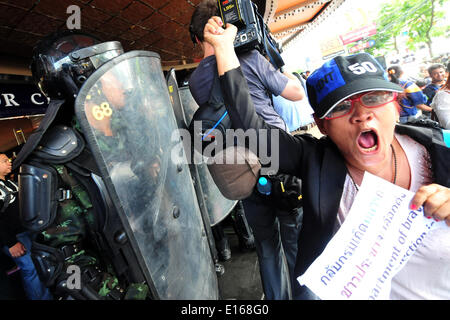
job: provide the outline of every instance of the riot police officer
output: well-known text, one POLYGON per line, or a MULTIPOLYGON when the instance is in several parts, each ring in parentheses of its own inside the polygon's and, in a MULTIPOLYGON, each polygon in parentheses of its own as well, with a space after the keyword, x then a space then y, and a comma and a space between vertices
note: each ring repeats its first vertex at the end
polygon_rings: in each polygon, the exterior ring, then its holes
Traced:
POLYGON ((178 144, 167 139, 177 129, 162 71, 159 54, 147 51, 133 51, 124 53, 119 42, 100 43, 98 39, 80 32, 71 31, 46 37, 34 50, 31 68, 36 83, 51 101, 39 128, 29 138, 13 164, 20 167, 19 183, 21 188, 22 217, 26 227, 38 234, 33 247, 33 256, 41 276, 57 297, 83 299, 136 299, 148 297, 162 299, 217 299, 218 287, 211 255, 194 189, 187 165, 180 160, 171 158, 171 149, 178 144), (80 269, 81 285, 76 289, 68 270, 80 269))
POLYGON ((52 34, 43 39, 33 50, 31 68, 34 81, 50 100, 50 104, 38 130, 34 132, 21 150, 14 164, 16 168, 20 166, 19 181, 20 188, 19 195, 22 222, 26 228, 34 232, 36 237, 33 243, 32 256, 41 278, 51 290, 56 298, 69 299, 119 299, 130 298, 133 293, 138 293, 133 298, 145 298, 149 292, 142 278, 118 270, 118 263, 106 244, 110 238, 104 234, 107 228, 104 215, 105 209, 99 191, 92 180, 93 174, 98 174, 98 170, 74 116, 74 102, 80 89, 90 75, 106 62, 122 54, 123 50, 119 42, 102 42, 93 36, 77 31, 67 31, 52 34))

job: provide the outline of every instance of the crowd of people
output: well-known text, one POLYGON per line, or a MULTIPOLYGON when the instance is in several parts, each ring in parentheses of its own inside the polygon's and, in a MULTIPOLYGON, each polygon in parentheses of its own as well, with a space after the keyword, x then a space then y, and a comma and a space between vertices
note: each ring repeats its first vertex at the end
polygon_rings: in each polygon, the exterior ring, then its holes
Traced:
POLYGON ((387 70, 390 81, 400 85, 405 91, 401 94, 398 100, 401 107, 400 114, 400 123, 415 122, 420 119, 424 120, 429 119, 437 122, 440 127, 448 130, 448 106, 448 102, 444 101, 448 87, 448 76, 450 65, 449 62, 446 67, 442 64, 437 63, 431 65, 428 69, 429 78, 415 81, 406 75, 400 65, 396 65, 390 66, 387 70), (437 98, 435 100, 436 93, 439 93, 437 98))
MULTIPOLYGON (((409 205, 412 210, 424 206, 425 215, 439 221, 445 221, 450 227, 450 183, 447 164, 450 152, 441 133, 439 141, 430 138, 434 133, 423 127, 419 121, 432 116, 434 95, 438 98, 445 89, 445 70, 442 65, 430 67, 431 84, 424 89, 425 95, 415 83, 407 82, 398 66, 385 71, 372 56, 364 53, 333 58, 311 74, 306 81, 308 100, 314 111, 314 120, 324 137, 319 139, 306 135, 292 135, 267 121, 258 112, 241 58, 234 52, 233 41, 238 29, 230 24, 224 26, 220 17, 211 17, 204 30, 204 42, 212 46, 225 104, 234 129, 258 129, 279 130, 278 149, 280 153, 279 171, 302 179, 303 197, 302 224, 298 237, 298 249, 293 273, 295 278, 303 274, 322 251, 343 223, 359 190, 365 172, 369 172, 416 194, 409 205), (354 66, 365 66, 365 70, 354 71, 354 66), (323 76, 331 74, 327 81, 323 81, 323 76)), ((450 228, 429 233, 427 244, 419 248, 411 260, 393 279, 390 299, 449 299, 450 284, 448 280, 449 248, 444 244, 450 242, 450 228), (432 267, 437 272, 432 273, 426 272, 432 267)), ((292 290, 293 299, 315 299, 315 294, 295 281, 292 290)), ((425 124, 441 132, 442 127, 425 124)))
MULTIPOLYGON (((362 183, 366 171, 416 194, 409 206, 413 210, 423 206, 425 215, 446 223, 450 227, 450 179, 448 167, 450 152, 445 143, 444 131, 450 128, 450 65, 434 64, 428 68, 429 82, 417 82, 410 79, 397 64, 384 70, 371 55, 364 53, 335 57, 313 72, 298 74, 277 70, 257 49, 236 55, 233 43, 237 30, 234 25, 223 25, 215 0, 204 0, 195 9, 189 30, 195 44, 201 47, 204 57, 189 79, 189 90, 199 106, 208 104, 214 82, 214 77, 218 77, 224 102, 234 129, 279 130, 278 148, 280 155, 278 173, 289 176, 289 181, 302 187, 302 206, 287 210, 266 202, 253 195, 242 200, 238 205, 248 221, 256 250, 265 299, 274 300, 319 298, 307 287, 301 285, 297 280, 320 254, 344 222, 362 183), (292 134, 300 129, 308 129, 311 124, 317 126, 323 136, 319 138, 301 134, 292 134), (369 68, 358 73, 348 66, 366 65, 369 68), (322 77, 328 74, 338 75, 325 82, 322 77)), ((450 254, 450 228, 431 231, 425 244, 420 247, 407 265, 393 278, 390 299, 450 299, 450 280, 449 276, 450 254)), ((29 299, 52 299, 51 295, 39 279, 30 256, 31 237, 18 222, 17 183, 7 177, 11 171, 11 158, 0 153, 0 239, 3 253, 13 259, 21 271, 25 290, 29 299)), ((227 259, 229 248, 224 245, 226 250, 221 251, 223 260, 227 259)), ((257 155, 260 150, 250 150, 257 155)))

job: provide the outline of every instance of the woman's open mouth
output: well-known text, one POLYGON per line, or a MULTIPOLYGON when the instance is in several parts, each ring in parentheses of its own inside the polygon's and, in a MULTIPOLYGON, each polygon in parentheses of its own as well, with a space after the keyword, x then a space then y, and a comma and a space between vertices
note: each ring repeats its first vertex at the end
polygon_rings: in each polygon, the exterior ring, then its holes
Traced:
POLYGON ((372 152, 376 150, 378 146, 378 136, 375 131, 371 130, 367 130, 360 133, 359 137, 358 135, 357 143, 364 153, 368 153, 372 152))

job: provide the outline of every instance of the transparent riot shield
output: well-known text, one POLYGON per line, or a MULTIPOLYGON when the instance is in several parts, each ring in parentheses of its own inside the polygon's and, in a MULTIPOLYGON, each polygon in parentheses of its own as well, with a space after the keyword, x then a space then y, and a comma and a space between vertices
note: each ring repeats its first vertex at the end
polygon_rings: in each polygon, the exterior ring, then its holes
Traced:
POLYGON ((122 55, 108 62, 91 75, 83 86, 76 100, 75 107, 79 123, 99 167, 108 192, 120 216, 128 239, 136 252, 142 270, 155 299, 218 299, 218 285, 214 265, 187 163, 171 156, 172 150, 179 141, 171 142, 172 133, 177 128, 161 67, 159 55, 153 52, 133 51, 122 55))
MULTIPOLYGON (((205 163, 197 165, 204 199, 208 210, 211 226, 213 226, 222 221, 231 211, 237 203, 237 201, 226 199, 217 187, 205 163)), ((192 96, 188 87, 179 87, 179 92, 187 125, 189 125, 198 106, 192 96)))

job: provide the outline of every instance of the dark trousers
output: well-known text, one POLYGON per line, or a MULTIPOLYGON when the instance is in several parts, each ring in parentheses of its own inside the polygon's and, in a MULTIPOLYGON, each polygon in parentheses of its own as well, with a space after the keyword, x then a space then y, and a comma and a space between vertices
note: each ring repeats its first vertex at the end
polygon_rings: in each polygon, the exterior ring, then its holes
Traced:
POLYGON ((277 214, 277 209, 260 202, 253 198, 243 200, 246 218, 254 234, 256 250, 260 267, 260 273, 264 291, 265 298, 269 300, 285 300, 292 299, 292 293, 293 281, 297 281, 294 277, 294 267, 298 249, 298 237, 301 225, 302 213, 301 208, 298 215, 281 214, 277 214))

